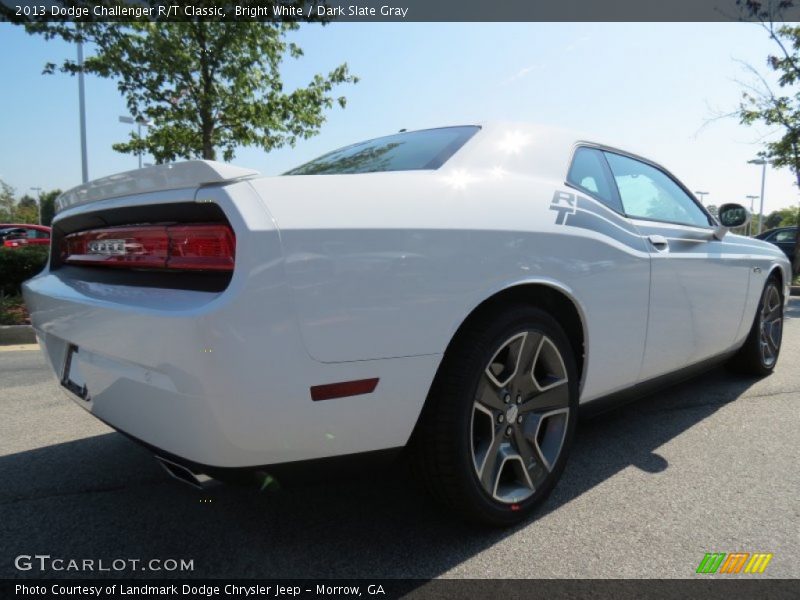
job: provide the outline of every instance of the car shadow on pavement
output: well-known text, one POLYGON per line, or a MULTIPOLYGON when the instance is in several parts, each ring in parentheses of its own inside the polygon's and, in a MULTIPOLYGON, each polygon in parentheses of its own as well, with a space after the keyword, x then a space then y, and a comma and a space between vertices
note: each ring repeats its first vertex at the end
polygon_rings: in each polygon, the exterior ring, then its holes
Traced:
MULTIPOLYGON (((200 493, 167 477, 146 451, 115 432, 0 457, 0 535, 3 550, 0 559, 0 577, 43 576, 37 570, 17 571, 13 558, 20 554, 48 554, 54 557, 103 559, 128 558, 180 558, 193 560, 194 571, 181 573, 115 572, 45 572, 52 577, 132 576, 368 578, 430 578, 443 573, 515 532, 474 528, 443 512, 420 491, 402 468, 392 467, 356 480, 336 481, 262 492, 257 489, 222 485, 200 493)), ((580 424, 573 451, 562 479, 537 516, 542 518, 631 465, 652 474, 670 468, 657 449, 742 395, 755 381, 718 370, 580 424)))

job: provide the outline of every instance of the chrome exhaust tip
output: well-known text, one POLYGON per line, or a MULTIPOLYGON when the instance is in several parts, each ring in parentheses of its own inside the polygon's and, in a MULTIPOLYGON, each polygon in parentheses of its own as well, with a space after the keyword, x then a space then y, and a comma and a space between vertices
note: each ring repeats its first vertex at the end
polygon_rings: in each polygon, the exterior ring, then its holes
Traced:
POLYGON ((176 463, 159 456, 155 456, 156 460, 170 476, 197 489, 203 490, 216 484, 216 481, 207 475, 200 473, 196 473, 185 466, 176 463))

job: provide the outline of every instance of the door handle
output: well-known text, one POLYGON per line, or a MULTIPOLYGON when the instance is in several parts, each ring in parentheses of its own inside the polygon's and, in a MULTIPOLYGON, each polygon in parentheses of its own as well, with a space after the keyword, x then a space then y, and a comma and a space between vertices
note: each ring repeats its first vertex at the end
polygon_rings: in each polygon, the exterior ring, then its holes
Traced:
POLYGON ((648 239, 655 249, 659 252, 665 252, 669 250, 669 245, 668 240, 664 237, 660 235, 649 235, 648 239))

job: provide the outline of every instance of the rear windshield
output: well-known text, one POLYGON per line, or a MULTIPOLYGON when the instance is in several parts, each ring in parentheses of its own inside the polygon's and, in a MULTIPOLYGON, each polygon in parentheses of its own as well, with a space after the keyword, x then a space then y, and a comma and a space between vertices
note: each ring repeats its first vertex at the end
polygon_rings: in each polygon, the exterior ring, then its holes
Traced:
POLYGON ((458 126, 399 133, 359 143, 333 151, 285 173, 288 175, 343 174, 367 173, 373 172, 438 169, 481 128, 476 126, 458 126))

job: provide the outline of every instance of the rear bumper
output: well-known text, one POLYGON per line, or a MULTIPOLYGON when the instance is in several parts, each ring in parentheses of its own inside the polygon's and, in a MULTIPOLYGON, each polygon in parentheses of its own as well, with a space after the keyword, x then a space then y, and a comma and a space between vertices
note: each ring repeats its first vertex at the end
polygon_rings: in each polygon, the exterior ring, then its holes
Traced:
POLYGON ((102 421, 151 447, 156 454, 179 458, 181 463, 216 468, 246 468, 402 447, 410 436, 440 357, 426 356, 332 364, 319 363, 308 356, 287 306, 271 305, 269 320, 247 309, 253 302, 226 292, 211 299, 207 293, 153 290, 149 293, 176 295, 170 310, 143 309, 100 299, 98 295, 113 297, 127 292, 94 285, 91 295, 72 288, 55 273, 43 274, 26 283, 24 293, 39 342, 58 380, 62 380, 69 346, 79 348, 70 359, 86 384, 87 398, 82 399, 63 388, 66 395, 102 421), (313 402, 308 389, 313 385, 374 377, 381 380, 372 394, 313 402))
POLYGON ((216 294, 170 290, 149 290, 71 281, 57 272, 41 275, 26 283, 23 290, 37 337, 51 367, 59 380, 63 377, 68 348, 73 345, 79 349, 70 360, 83 376, 89 394, 85 401, 64 390, 78 404, 108 424, 148 443, 188 459, 208 464, 246 464, 255 460, 237 438, 234 414, 243 396, 254 393, 245 376, 225 368, 228 361, 218 359, 221 349, 218 334, 223 330, 227 304, 216 294))
POLYGON ((39 342, 56 376, 61 379, 69 345, 79 348, 74 356, 89 394, 86 401, 66 392, 74 401, 101 420, 168 457, 179 457, 182 462, 214 468, 247 468, 346 455, 400 447, 406 443, 415 424, 441 356, 433 355, 342 363, 320 363, 309 356, 302 340, 284 274, 279 235, 267 213, 245 184, 238 184, 240 198, 229 196, 230 191, 213 190, 237 234, 237 260, 232 280, 224 292, 147 288, 84 280, 67 269, 47 270, 25 283, 23 292, 39 342), (379 383, 374 393, 315 402, 310 398, 310 386, 378 377, 379 383))

